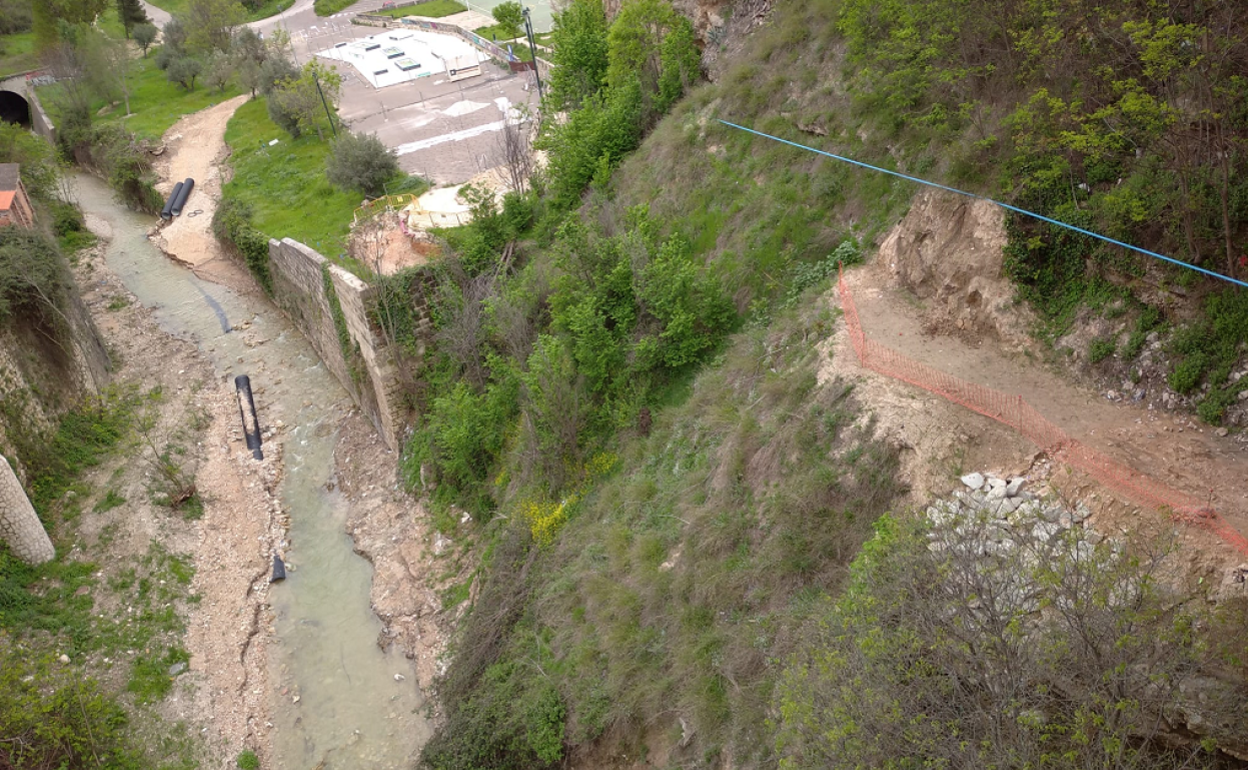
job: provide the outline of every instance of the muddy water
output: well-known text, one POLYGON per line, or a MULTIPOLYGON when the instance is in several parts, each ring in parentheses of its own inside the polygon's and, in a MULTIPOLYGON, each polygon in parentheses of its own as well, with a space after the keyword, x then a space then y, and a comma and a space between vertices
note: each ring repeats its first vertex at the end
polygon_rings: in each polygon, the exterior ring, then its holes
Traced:
POLYGON ((246 296, 204 281, 167 259, 145 236, 154 218, 134 214, 115 203, 104 183, 82 175, 74 180, 81 208, 106 220, 114 232, 105 260, 143 305, 153 308, 162 330, 195 341, 225 379, 242 373, 250 375, 262 425, 284 421, 284 474, 280 494, 291 515, 288 580, 271 588, 269 598, 276 615, 277 643, 270 645, 274 766, 283 770, 322 768, 393 770, 407 765, 429 734, 411 663, 397 653, 384 654, 375 643, 382 626, 369 607, 371 565, 355 554, 344 528, 349 506, 334 489, 332 453, 339 419, 350 406, 349 397, 319 361, 302 335, 261 295, 246 296), (230 330, 248 323, 246 334, 230 330))

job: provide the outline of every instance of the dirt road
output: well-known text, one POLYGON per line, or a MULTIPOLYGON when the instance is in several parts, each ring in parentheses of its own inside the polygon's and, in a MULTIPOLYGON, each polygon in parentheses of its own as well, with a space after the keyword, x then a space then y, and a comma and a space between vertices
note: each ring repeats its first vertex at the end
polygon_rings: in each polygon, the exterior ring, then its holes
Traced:
POLYGON ((242 95, 182 118, 165 134, 164 140, 168 150, 154 165, 163 181, 155 186, 166 197, 177 182, 189 178, 195 179, 195 186, 181 215, 162 228, 155 242, 165 253, 186 264, 202 276, 211 277, 233 267, 223 254, 211 231, 211 222, 221 196, 222 166, 228 156, 228 148, 224 140, 226 125, 234 113, 249 97, 242 95))
MULTIPOLYGON (((1083 386, 1039 363, 1039 357, 1008 353, 991 337, 937 336, 926 332, 924 305, 898 288, 884 265, 877 262, 846 273, 866 335, 918 361, 965 380, 1020 396, 1072 437, 1103 454, 1211 506, 1240 533, 1248 532, 1248 489, 1240 481, 1248 471, 1248 453, 1242 436, 1219 437, 1187 415, 1107 401, 1097 390, 1083 386)), ((823 376, 841 375, 858 378, 866 384, 860 391, 880 416, 881 427, 901 445, 915 449, 906 465, 915 489, 940 494, 952 488, 960 469, 1026 473, 1036 458, 1036 448, 1011 429, 915 387, 860 369, 843 333, 823 376)), ((1081 493, 1098 495, 1114 527, 1155 531, 1168 525, 1159 515, 1116 500, 1091 479, 1074 476, 1081 493)), ((1243 556, 1208 533, 1184 527, 1183 536, 1196 541, 1211 563, 1231 565, 1245 561, 1243 556)))

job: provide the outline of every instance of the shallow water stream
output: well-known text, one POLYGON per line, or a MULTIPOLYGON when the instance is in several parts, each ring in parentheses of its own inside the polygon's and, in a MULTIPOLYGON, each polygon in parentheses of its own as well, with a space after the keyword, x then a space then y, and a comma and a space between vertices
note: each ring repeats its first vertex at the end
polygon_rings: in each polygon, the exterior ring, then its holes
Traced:
POLYGON ((133 213, 116 203, 106 185, 93 177, 75 176, 76 193, 83 210, 107 221, 113 230, 105 261, 143 305, 153 308, 163 331, 194 341, 225 379, 243 373, 251 377, 261 426, 283 421, 284 471, 280 494, 291 518, 288 580, 271 588, 269 597, 276 616, 277 643, 270 644, 274 767, 284 770, 323 768, 392 770, 405 767, 429 734, 411 663, 397 652, 383 653, 376 644, 381 625, 369 606, 372 567, 354 552, 344 527, 349 511, 345 499, 333 490, 333 452, 338 421, 351 404, 347 394, 323 366, 303 336, 262 295, 242 295, 202 280, 167 258, 145 237, 154 218, 133 213), (230 329, 249 322, 247 335, 230 329), (265 342, 249 346, 243 338, 265 342))

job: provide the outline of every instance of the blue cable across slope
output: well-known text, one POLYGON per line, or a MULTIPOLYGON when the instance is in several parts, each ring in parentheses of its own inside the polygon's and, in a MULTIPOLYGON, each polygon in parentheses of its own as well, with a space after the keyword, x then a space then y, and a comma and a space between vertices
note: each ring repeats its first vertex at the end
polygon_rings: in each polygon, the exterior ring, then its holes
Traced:
POLYGON ((1057 220, 1024 209, 979 195, 876 166, 797 143, 720 119, 721 124, 764 138, 857 166, 978 200, 983 200, 1005 209, 1042 221, 1068 229, 1093 238, 1221 280, 1248 289, 1248 282, 1243 281, 1136 246, 1057 220))

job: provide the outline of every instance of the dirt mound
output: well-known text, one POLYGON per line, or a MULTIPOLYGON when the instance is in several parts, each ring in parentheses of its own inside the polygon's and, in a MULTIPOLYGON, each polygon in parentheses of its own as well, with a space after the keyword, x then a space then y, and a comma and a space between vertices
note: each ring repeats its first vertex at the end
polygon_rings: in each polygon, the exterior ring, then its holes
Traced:
POLYGON ((920 299, 930 301, 924 312, 924 323, 932 332, 982 334, 992 335, 1014 349, 1028 346, 1027 330, 1032 320, 1029 313, 1015 302, 1015 289, 1003 272, 1003 248, 1007 241, 1002 210, 989 202, 937 191, 924 191, 917 196, 909 213, 886 237, 879 249, 879 257, 896 281, 920 299))

